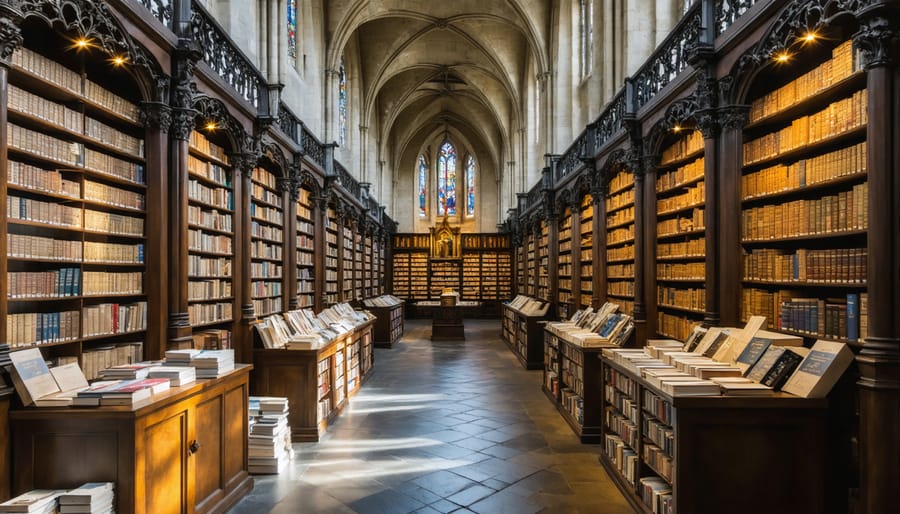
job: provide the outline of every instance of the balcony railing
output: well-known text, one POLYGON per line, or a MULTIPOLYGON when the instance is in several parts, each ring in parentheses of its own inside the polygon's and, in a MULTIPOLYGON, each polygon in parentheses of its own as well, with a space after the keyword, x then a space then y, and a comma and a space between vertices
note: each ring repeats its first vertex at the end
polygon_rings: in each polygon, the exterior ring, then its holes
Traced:
POLYGON ((136 0, 141 4, 145 6, 150 13, 164 25, 172 30, 173 10, 172 0, 136 0))
POLYGON ((305 125, 301 123, 300 142, 304 152, 312 161, 316 163, 324 169, 325 165, 325 155, 323 145, 309 130, 305 125))

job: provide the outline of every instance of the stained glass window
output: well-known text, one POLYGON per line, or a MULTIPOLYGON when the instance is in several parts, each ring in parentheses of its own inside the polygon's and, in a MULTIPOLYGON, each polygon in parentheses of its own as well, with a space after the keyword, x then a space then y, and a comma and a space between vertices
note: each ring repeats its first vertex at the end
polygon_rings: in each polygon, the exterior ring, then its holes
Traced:
POLYGON ((297 0, 287 0, 287 23, 288 51, 290 62, 296 65, 297 61, 297 8, 297 0))
POLYGON ((593 0, 580 0, 580 33, 581 67, 581 76, 586 77, 591 73, 593 57, 593 0))
POLYGON ((474 216, 475 212, 475 187, 476 183, 475 172, 475 160, 470 154, 466 160, 465 176, 466 184, 466 216, 474 216))
POLYGON ((450 216, 456 215, 456 203, 457 199, 456 194, 456 163, 457 159, 456 154, 456 149, 449 141, 445 141, 441 146, 438 156, 437 165, 437 185, 438 189, 437 194, 437 212, 439 216, 444 216, 446 207, 446 214, 450 216))
POLYGON ((345 66, 344 59, 342 55, 339 71, 339 91, 338 100, 339 122, 339 144, 343 147, 346 143, 346 138, 348 118, 347 97, 347 88, 345 66))
POLYGON ((419 217, 427 217, 427 167, 424 155, 420 155, 418 162, 418 199, 419 217))

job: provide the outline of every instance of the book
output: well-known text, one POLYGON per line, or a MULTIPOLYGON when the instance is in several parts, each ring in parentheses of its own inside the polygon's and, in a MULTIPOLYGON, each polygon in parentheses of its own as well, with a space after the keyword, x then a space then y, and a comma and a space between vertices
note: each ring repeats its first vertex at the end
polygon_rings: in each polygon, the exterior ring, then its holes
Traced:
POLYGON ((822 340, 817 340, 806 356, 782 388, 785 392, 807 398, 820 398, 825 397, 853 361, 854 356, 847 344, 822 340))
POLYGON ((24 405, 32 405, 36 399, 60 392, 59 386, 50 371, 39 349, 31 348, 10 353, 11 367, 10 374, 16 389, 24 405))
POLYGON ((798 366, 808 352, 808 349, 802 348, 783 348, 783 350, 773 363, 765 374, 758 382, 762 384, 771 387, 775 390, 779 390, 798 366))
POLYGON ((67 406, 71 404, 73 399, 79 391, 86 389, 89 385, 81 369, 77 363, 71 363, 60 366, 50 368, 50 372, 57 384, 60 390, 59 392, 34 399, 34 404, 39 407, 52 407, 67 406))
POLYGON ((101 503, 106 498, 112 499, 114 487, 113 482, 88 482, 59 496, 59 503, 61 507, 65 505, 77 505, 101 503))

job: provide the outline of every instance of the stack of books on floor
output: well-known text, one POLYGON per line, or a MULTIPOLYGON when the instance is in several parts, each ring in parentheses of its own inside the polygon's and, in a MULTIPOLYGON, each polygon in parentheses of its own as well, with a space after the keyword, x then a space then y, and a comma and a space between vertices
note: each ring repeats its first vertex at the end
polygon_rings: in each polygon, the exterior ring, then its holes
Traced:
POLYGON ((825 397, 853 360, 853 353, 846 344, 822 340, 816 341, 811 348, 804 348, 800 337, 760 330, 766 319, 762 317, 753 316, 744 328, 696 327, 684 343, 674 340, 648 340, 645 348, 635 349, 608 348, 603 350, 604 357, 646 380, 650 385, 671 396, 708 396, 713 395, 740 396, 770 395, 779 390, 801 397, 825 397))
POLYGON ((234 369, 235 365, 233 349, 213 350, 184 349, 180 350, 170 350, 166 351, 166 366, 175 366, 192 367, 196 369, 196 378, 215 378, 234 369))
POLYGON ((18 513, 41 514, 49 514, 58 512, 58 499, 60 495, 68 491, 64 489, 60 490, 36 489, 15 497, 0 504, 0 513, 18 513))
POLYGON ((287 398, 279 397, 263 397, 251 396, 248 401, 249 427, 248 462, 250 474, 277 474, 284 470, 294 455, 291 439, 291 431, 288 422, 289 407, 287 398))
POLYGON ((59 496, 58 500, 59 504, 59 514, 91 513, 104 514, 114 512, 114 484, 111 482, 90 482, 59 496))
POLYGON ((613 303, 607 302, 596 311, 589 307, 575 312, 569 321, 555 322, 548 323, 546 327, 549 332, 570 343, 581 347, 621 346, 627 341, 631 334, 634 326, 632 317, 626 314, 618 312, 619 306, 613 303))
POLYGON ((0 513, 49 514, 53 513, 68 514, 110 514, 115 512, 113 503, 114 499, 114 484, 110 482, 88 482, 72 490, 62 489, 36 489, 20 495, 0 504, 0 513))

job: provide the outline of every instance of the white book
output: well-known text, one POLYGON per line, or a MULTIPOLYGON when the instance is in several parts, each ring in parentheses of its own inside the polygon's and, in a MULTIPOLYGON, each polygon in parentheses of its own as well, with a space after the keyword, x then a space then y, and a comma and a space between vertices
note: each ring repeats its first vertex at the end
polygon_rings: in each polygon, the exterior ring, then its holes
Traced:
POLYGON ((11 352, 9 356, 12 363, 11 370, 11 376, 17 391, 24 405, 30 405, 36 399, 60 392, 59 386, 50 371, 39 349, 34 348, 11 352))

